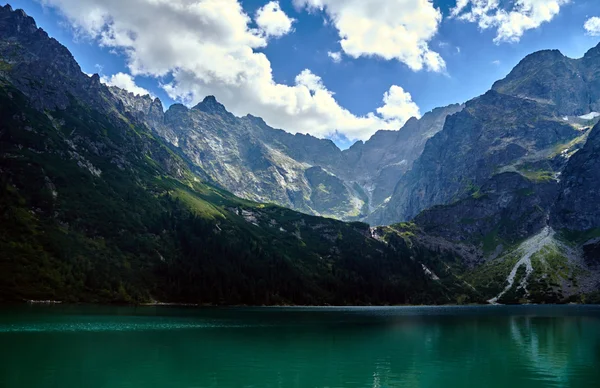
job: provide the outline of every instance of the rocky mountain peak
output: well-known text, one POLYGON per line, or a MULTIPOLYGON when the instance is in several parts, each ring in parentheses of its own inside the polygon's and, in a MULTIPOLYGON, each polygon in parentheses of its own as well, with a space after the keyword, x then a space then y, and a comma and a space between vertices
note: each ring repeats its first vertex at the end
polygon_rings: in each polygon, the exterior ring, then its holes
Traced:
POLYGON ((570 59, 566 57, 558 50, 541 50, 528 55, 517 64, 505 78, 494 83, 492 90, 505 93, 508 90, 512 90, 508 87, 513 85, 511 83, 517 80, 522 80, 527 77, 534 75, 540 71, 540 64, 544 64, 545 68, 552 66, 558 62, 570 61, 570 59))
MULTIPOLYGON (((164 114, 163 106, 161 100, 158 98, 154 98, 147 94, 145 95, 137 95, 115 86, 110 86, 109 89, 113 96, 114 96, 120 101, 121 101, 126 110, 134 114, 139 114, 141 115, 140 119, 148 124, 151 128, 156 129, 157 126, 162 123, 164 114)), ((99 82, 99 78, 96 74, 92 76, 92 82, 99 82)))
POLYGON ((180 103, 174 103, 168 108, 167 112, 175 113, 182 112, 187 112, 189 109, 184 105, 180 103))
POLYGON ((535 101, 553 107, 557 114, 563 116, 577 116, 588 113, 592 93, 588 71, 588 65, 584 59, 572 59, 565 56, 557 50, 544 50, 532 54, 523 59, 509 74, 506 78, 495 83, 492 89, 500 93, 535 101))
POLYGON ((250 114, 247 114, 244 118, 249 121, 255 125, 262 127, 268 127, 268 124, 260 117, 254 116, 250 114))
POLYGON ((583 58, 584 58, 584 62, 585 60, 594 59, 599 59, 600 57, 600 42, 598 45, 594 47, 587 51, 583 58))
POLYGON ((204 98, 204 100, 192 108, 194 110, 198 110, 209 114, 224 115, 232 115, 226 109, 224 105, 217 101, 216 97, 211 95, 204 98))
POLYGON ((160 107, 161 111, 164 111, 164 108, 161 100, 157 97, 155 99, 154 97, 153 104, 152 102, 153 107, 160 107))
POLYGON ((565 56, 558 50, 554 49, 550 49, 546 50, 541 50, 530 54, 524 57, 515 67, 511 72, 519 72, 529 70, 541 63, 549 64, 553 62, 568 59, 570 59, 565 56))
POLYGON ((36 25, 35 20, 21 10, 12 11, 10 6, 0 7, 0 57, 5 64, 4 76, 30 98, 33 105, 40 109, 65 109, 73 96, 83 100, 94 100, 99 105, 105 105, 109 104, 103 99, 98 97, 97 90, 106 90, 99 82, 98 78, 90 78, 81 72, 81 69, 68 49, 53 38, 49 37, 47 33, 36 25), (44 83, 30 82, 34 80, 44 79, 44 83))
POLYGON ((408 120, 407 121, 404 126, 408 126, 413 125, 417 123, 419 119, 417 119, 417 118, 413 116, 414 117, 412 117, 408 120))
POLYGON ((0 6, 0 24, 3 29, 10 29, 13 34, 30 34, 36 32, 38 28, 34 19, 26 14, 24 10, 20 9, 15 10, 8 4, 4 6, 0 6))

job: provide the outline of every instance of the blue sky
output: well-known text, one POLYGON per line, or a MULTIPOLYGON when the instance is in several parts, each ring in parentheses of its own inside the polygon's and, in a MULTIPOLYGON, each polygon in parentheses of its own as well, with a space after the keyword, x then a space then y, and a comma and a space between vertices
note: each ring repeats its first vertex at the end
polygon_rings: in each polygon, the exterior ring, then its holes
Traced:
MULTIPOLYGON (((445 69, 433 71, 425 65, 420 71, 398 58, 385 58, 383 54, 368 52, 371 48, 363 46, 345 51, 340 42, 343 35, 343 18, 350 18, 354 10, 360 14, 362 4, 352 11, 349 5, 336 8, 335 0, 282 0, 278 2, 281 11, 292 21, 291 28, 275 36, 263 30, 264 43, 243 43, 255 53, 264 53, 272 71, 272 84, 307 88, 308 98, 301 107, 297 101, 291 107, 272 99, 288 99, 289 94, 274 91, 251 102, 252 93, 262 94, 261 84, 252 81, 252 86, 242 85, 238 94, 235 82, 206 79, 220 77, 206 60, 200 61, 195 58, 174 58, 172 63, 160 57, 145 55, 146 46, 138 42, 122 44, 115 39, 108 43, 101 36, 113 19, 117 21, 127 10, 120 9, 117 2, 89 0, 89 9, 83 5, 87 0, 43 0, 16 0, 11 5, 16 8, 22 8, 37 21, 38 25, 69 48, 86 73, 99 73, 108 78, 116 73, 133 74, 136 84, 160 98, 166 106, 178 100, 192 105, 208 94, 214 94, 238 115, 249 113, 265 116, 267 123, 294 132, 307 132, 320 137, 333 137, 340 146, 346 147, 356 139, 367 139, 380 125, 395 130, 418 109, 421 114, 436 107, 468 100, 487 91, 494 81, 503 77, 527 54, 542 49, 558 49, 569 57, 580 57, 600 40, 593 31, 586 31, 583 26, 591 17, 600 16, 599 0, 522 0, 534 4, 548 3, 551 11, 557 5, 560 11, 534 28, 529 28, 498 41, 500 26, 481 27, 490 20, 468 20, 470 16, 450 16, 458 0, 436 0, 426 11, 437 10, 441 16, 435 25, 434 33, 423 32, 428 49, 438 54, 445 63, 445 69), (106 17, 99 24, 87 16, 101 3, 106 17), (385 92, 402 98, 390 98, 388 114, 378 112, 385 92), (327 52, 341 53, 341 62, 335 63, 327 52), (331 102, 325 94, 319 99, 319 91, 327 92, 335 102, 331 102), (186 75, 172 73, 181 67, 186 69, 186 75), (171 83, 176 87, 169 90, 163 86, 171 83), (393 84, 399 87, 394 94, 390 88, 393 84), (131 66, 135 59, 143 65, 131 66), (330 110, 320 109, 330 104, 330 110)), ((248 30, 259 29, 256 13, 268 0, 241 0, 248 30)), ((390 0, 400 3, 398 15, 402 17, 404 6, 427 7, 428 0, 390 0)), ((140 31, 149 31, 135 25, 142 22, 134 18, 122 21, 132 32, 126 32, 135 40, 140 31)), ((218 32, 241 21, 233 19, 211 29, 218 32)), ((506 1, 498 11, 514 12, 512 1, 506 1)), ((192 28, 193 35, 206 41, 206 32, 192 28)), ((375 9, 371 21, 388 20, 375 9)), ((233 62, 236 58, 240 51, 238 46, 231 46, 233 62)), ((173 39, 187 40, 187 29, 173 39)), ((186 4, 205 0, 172 0, 186 4)), ((222 4, 235 6, 236 0, 223 0, 222 4)), ((462 14, 468 13, 476 4, 469 4, 462 14)), ((235 75, 242 78, 253 77, 243 72, 235 75)), ((237 37, 239 32, 222 31, 237 37)), ((533 20, 538 16, 524 10, 533 20)), ((361 44, 361 37, 352 37, 361 44)), ((488 0, 471 0, 475 3, 488 0)), ((141 3, 148 0, 134 0, 141 3)))

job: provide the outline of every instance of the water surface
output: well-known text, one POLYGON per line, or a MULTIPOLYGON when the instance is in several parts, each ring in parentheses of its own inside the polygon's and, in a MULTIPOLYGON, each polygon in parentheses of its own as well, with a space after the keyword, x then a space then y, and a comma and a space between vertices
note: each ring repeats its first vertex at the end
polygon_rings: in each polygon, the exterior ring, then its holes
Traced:
POLYGON ((434 387, 592 387, 600 385, 600 306, 530 306, 355 308, 236 308, 212 309, 156 307, 39 306, 0 307, 0 387, 112 387, 434 387))

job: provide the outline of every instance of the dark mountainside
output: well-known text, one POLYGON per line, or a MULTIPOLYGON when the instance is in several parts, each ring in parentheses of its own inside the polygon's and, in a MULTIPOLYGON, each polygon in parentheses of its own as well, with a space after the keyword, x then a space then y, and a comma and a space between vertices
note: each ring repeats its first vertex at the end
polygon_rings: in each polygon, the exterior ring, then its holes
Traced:
MULTIPOLYGON (((202 181, 207 175, 178 149, 158 137, 122 104, 96 76, 86 77, 67 50, 41 30, 23 11, 0 7, 0 300, 47 299, 94 302, 181 302, 205 304, 364 304, 453 303, 459 298, 477 302, 482 297, 464 286, 449 269, 440 272, 441 280, 435 280, 422 269, 425 265, 436 269, 444 261, 457 261, 449 252, 436 252, 401 241, 390 245, 372 238, 368 224, 350 224, 306 215, 272 205, 264 205, 239 199, 202 181)), ((172 120, 201 120, 212 111, 223 115, 223 120, 233 120, 214 100, 208 99, 193 110, 177 106, 171 108, 167 118, 179 109, 182 113, 172 120)), ((149 101, 149 112, 163 113, 155 101, 149 101)), ((246 117, 243 122, 257 121, 246 117)))
POLYGON ((23 11, 0 7, 0 300, 53 299, 68 301, 137 303, 151 301, 208 304, 396 304, 564 302, 597 302, 600 276, 600 217, 598 213, 600 129, 594 114, 598 108, 598 47, 576 61, 553 51, 531 54, 490 92, 465 104, 436 109, 417 120, 412 118, 400 131, 382 131, 342 152, 330 141, 269 128, 260 117, 235 117, 211 96, 192 108, 174 104, 164 113, 161 101, 101 85, 99 77, 84 75, 68 50, 41 30, 23 11), (280 206, 353 220, 367 217, 376 224, 392 224, 374 228, 360 222, 347 223, 289 210, 280 206))

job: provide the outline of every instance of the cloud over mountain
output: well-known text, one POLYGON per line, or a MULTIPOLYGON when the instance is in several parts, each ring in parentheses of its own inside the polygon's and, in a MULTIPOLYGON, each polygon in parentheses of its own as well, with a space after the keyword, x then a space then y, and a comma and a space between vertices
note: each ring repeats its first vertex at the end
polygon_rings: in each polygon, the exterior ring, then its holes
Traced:
MULTIPOLYGON (((386 97, 382 112, 395 112, 384 116, 378 115, 379 110, 362 116, 355 115, 338 104, 333 93, 327 89, 320 78, 307 69, 299 74, 294 84, 282 84, 274 80, 270 61, 266 55, 258 50, 267 47, 269 37, 280 37, 291 31, 293 22, 274 0, 258 10, 255 21, 259 29, 250 27, 252 20, 237 0, 41 0, 42 4, 57 8, 78 32, 98 41, 101 45, 117 50, 125 56, 131 75, 155 77, 170 97, 189 105, 197 104, 205 95, 214 95, 236 115, 251 114, 262 117, 272 126, 322 137, 338 132, 352 139, 368 139, 377 129, 399 129, 418 109, 407 92, 399 99, 386 97)), ((395 44, 412 47, 399 52, 386 47, 386 43, 372 49, 372 53, 388 59, 401 58, 413 69, 424 67, 434 70, 443 67, 443 59, 427 48, 426 41, 435 33, 440 16, 427 0, 419 0, 414 4, 430 8, 419 20, 425 24, 409 23, 403 15, 404 27, 387 19, 388 26, 381 30, 368 26, 378 22, 380 15, 375 19, 363 21, 363 30, 346 37, 343 46, 345 52, 354 57, 361 55, 361 51, 387 31, 399 36, 400 32, 414 29, 411 40, 391 40, 395 44), (361 39, 358 34, 366 34, 361 39)), ((353 12, 346 6, 334 6, 331 11, 342 15, 339 26, 345 31, 345 24, 352 21, 352 15, 361 10, 363 2, 349 2, 359 7, 353 12)), ((406 1, 397 0, 398 6, 406 1)))
POLYGON ((123 73, 118 73, 109 77, 107 76, 101 76, 101 82, 109 86, 115 86, 125 90, 136 95, 141 95, 139 96, 148 95, 152 95, 149 91, 141 87, 136 84, 134 79, 131 75, 123 73))

